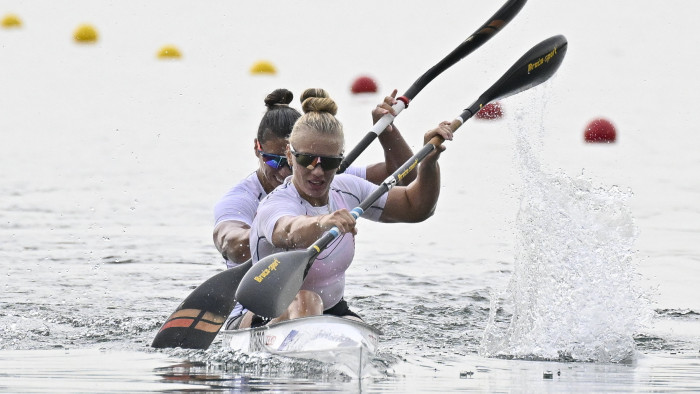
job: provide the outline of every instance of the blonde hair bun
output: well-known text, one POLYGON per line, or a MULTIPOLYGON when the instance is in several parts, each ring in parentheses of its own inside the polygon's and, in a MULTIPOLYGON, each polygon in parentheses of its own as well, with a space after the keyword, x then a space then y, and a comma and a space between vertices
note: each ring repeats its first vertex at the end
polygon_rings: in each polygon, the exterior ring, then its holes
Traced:
POLYGON ((314 112, 329 113, 332 115, 337 115, 338 107, 334 100, 330 98, 328 93, 324 89, 318 88, 311 88, 304 91, 300 99, 302 103, 302 109, 304 113, 314 112))

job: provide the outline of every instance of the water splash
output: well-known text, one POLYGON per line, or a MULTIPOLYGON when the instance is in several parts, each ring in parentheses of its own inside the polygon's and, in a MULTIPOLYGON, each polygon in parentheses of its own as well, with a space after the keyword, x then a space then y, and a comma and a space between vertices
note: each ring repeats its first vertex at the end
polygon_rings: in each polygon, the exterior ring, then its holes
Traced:
MULTIPOLYGON (((516 224, 516 248, 513 274, 506 290, 492 298, 490 316, 479 350, 482 356, 554 360, 619 362, 631 359, 635 351, 634 335, 644 324, 649 315, 648 301, 636 286, 638 278, 634 262, 634 244, 637 237, 637 229, 627 202, 632 193, 615 186, 607 187, 596 186, 582 175, 572 178, 561 172, 548 174, 530 147, 525 127, 516 130, 518 159, 524 184, 516 224), (503 309, 511 311, 510 321, 503 321, 503 309)), ((523 125, 539 123, 518 119, 517 124, 523 125)))
POLYGON ((334 382, 351 381, 352 379, 345 371, 333 365, 313 360, 289 358, 261 352, 247 353, 232 351, 218 343, 214 343, 208 350, 179 349, 148 349, 150 351, 167 353, 175 359, 186 360, 169 367, 159 369, 160 374, 179 378, 179 380, 200 380, 208 376, 214 379, 220 379, 221 374, 232 374, 260 378, 271 378, 287 380, 291 378, 296 380, 307 379, 319 382, 334 382))

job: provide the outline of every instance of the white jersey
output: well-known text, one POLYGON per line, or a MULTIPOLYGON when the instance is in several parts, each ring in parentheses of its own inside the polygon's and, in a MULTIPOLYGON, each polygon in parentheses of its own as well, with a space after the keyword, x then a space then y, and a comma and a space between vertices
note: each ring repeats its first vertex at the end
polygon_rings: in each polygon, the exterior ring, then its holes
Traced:
POLYGON ((228 191, 217 203, 214 208, 215 226, 224 221, 238 221, 246 224, 251 225, 259 203, 267 194, 259 180, 256 172, 253 172, 228 191))
MULTIPOLYGON (((289 177, 260 203, 257 214, 251 227, 250 238, 251 253, 254 263, 271 254, 284 251, 284 249, 276 247, 270 242, 275 225, 281 217, 306 215, 313 216, 328 214, 342 208, 350 210, 357 206, 375 190, 378 186, 356 176, 341 174, 335 176, 329 191, 329 205, 314 207, 301 197, 289 177)), ((343 298, 345 283, 345 272, 351 264, 355 252, 354 236, 348 233, 340 236, 318 255, 301 288, 314 291, 320 295, 324 304, 324 310, 331 308, 343 298)), ((379 220, 386 202, 387 195, 385 192, 361 217, 375 221, 379 220)))

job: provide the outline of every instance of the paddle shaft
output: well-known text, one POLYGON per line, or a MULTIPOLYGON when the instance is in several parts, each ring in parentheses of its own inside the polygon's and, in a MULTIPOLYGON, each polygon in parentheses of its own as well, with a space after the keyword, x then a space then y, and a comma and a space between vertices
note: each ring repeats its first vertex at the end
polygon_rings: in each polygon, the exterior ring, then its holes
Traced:
POLYGON ((388 113, 384 115, 352 150, 346 155, 339 168, 337 173, 343 173, 365 149, 390 125, 403 109, 407 108, 409 104, 422 89, 435 78, 443 72, 481 46, 509 23, 525 4, 527 0, 509 0, 483 25, 443 59, 432 67, 416 80, 403 95, 398 98, 398 102, 392 107, 396 115, 388 113))

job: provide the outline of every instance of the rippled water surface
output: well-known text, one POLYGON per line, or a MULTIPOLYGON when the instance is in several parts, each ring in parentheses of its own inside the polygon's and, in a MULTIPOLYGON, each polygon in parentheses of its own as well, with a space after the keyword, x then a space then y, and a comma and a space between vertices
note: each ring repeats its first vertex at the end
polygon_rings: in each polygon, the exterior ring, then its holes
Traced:
MULTIPOLYGON (((360 222, 355 262, 348 273, 346 297, 354 309, 384 332, 371 376, 359 381, 325 364, 228 352, 216 340, 208 351, 154 350, 148 346, 164 320, 197 285, 224 268, 211 241, 213 205, 229 187, 253 170, 252 140, 262 111, 262 98, 275 87, 286 87, 298 94, 308 86, 324 86, 338 102, 350 147, 370 128, 369 112, 383 95, 352 96, 348 90, 353 78, 366 72, 377 78, 382 92, 405 88, 493 14, 498 5, 456 1, 427 6, 414 1, 396 5, 362 1, 330 6, 322 2, 260 4, 153 2, 138 5, 105 1, 35 2, 8 0, 0 4, 0 16, 13 11, 25 21, 21 30, 0 29, 0 325, 0 390, 9 392, 240 391, 249 390, 402 392, 455 390, 553 392, 700 391, 700 292, 695 284, 700 277, 700 193, 697 116, 687 105, 700 89, 695 73, 696 24, 690 20, 698 6, 690 0, 636 10, 640 15, 620 21, 636 3, 530 1, 512 23, 488 43, 433 81, 395 122, 416 150, 425 130, 460 113, 530 47, 553 34, 565 34, 570 42, 566 60, 550 83, 504 100, 505 119, 491 122, 471 120, 460 129, 442 157, 441 197, 435 217, 417 225, 360 222), (601 115, 617 124, 619 137, 616 144, 586 145, 581 140, 586 122, 601 115), (80 46, 71 41, 72 30, 81 22, 91 22, 101 31, 98 44, 80 46), (249 76, 250 64, 265 57, 278 66, 277 76, 249 76), (173 43, 185 54, 179 61, 158 61, 154 55, 161 46, 173 43), (652 46, 675 56, 662 66, 648 57, 652 46), (660 32, 676 31, 673 41, 660 32)), ((372 146, 357 162, 371 163, 382 158, 379 146, 372 146)))

